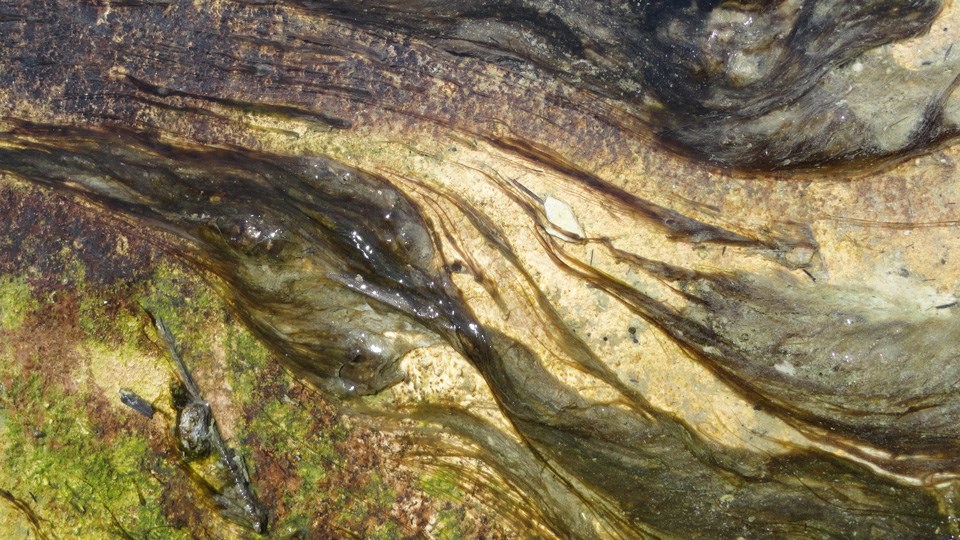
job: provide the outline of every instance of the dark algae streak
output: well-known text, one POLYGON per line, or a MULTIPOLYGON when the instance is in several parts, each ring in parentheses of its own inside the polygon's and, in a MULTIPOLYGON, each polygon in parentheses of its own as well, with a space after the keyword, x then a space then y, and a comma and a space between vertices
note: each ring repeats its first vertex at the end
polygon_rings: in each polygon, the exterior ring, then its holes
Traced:
POLYGON ((812 0, 795 2, 699 1, 660 2, 650 1, 585 2, 576 0, 490 1, 374 1, 361 3, 337 0, 330 2, 301 2, 306 8, 376 28, 401 28, 448 51, 504 61, 522 59, 630 107, 663 142, 683 153, 716 165, 761 169, 816 165, 875 159, 924 147, 956 130, 942 121, 943 104, 956 82, 951 78, 908 99, 916 103, 908 121, 914 126, 909 136, 895 142, 884 140, 886 118, 859 114, 840 102, 854 86, 885 85, 893 96, 904 89, 893 81, 923 80, 925 73, 869 73, 878 66, 859 71, 846 68, 866 50, 926 32, 941 8, 941 2, 889 0, 854 2, 812 0))
MULTIPOLYGON (((728 205, 692 202, 671 191, 672 173, 705 190, 746 177, 744 192, 816 181, 835 174, 849 184, 948 142, 958 129, 949 49, 938 66, 907 66, 890 52, 897 43, 927 35, 946 6, 923 0, 684 1, 484 0, 73 2, 49 0, 0 4, 0 173, 79 199, 140 228, 145 237, 203 277, 275 360, 350 414, 402 434, 422 471, 453 470, 454 486, 484 502, 512 534, 566 538, 932 538, 959 535, 949 486, 957 479, 958 416, 957 315, 945 301, 932 310, 872 285, 831 281, 831 238, 815 220, 775 215, 758 227, 751 206, 724 192, 728 205), (679 363, 709 372, 733 399, 754 403, 767 424, 744 417, 741 446, 716 436, 703 414, 666 404, 654 381, 679 363), (632 354, 671 360, 635 368, 612 336, 625 335, 632 354), (625 177, 663 175, 654 187, 625 177), (617 334, 602 325, 617 315, 617 334)), ((251 530, 266 532, 269 512, 240 452, 222 435, 213 398, 193 378, 162 318, 153 321, 180 374, 172 390, 177 444, 185 463, 218 459, 225 487, 213 489, 220 512, 251 530)), ((124 386, 118 399, 146 421, 156 406, 124 386)), ((35 507, 21 495, 1 490, 0 494, 41 531, 35 507)), ((678 384, 684 403, 700 401, 696 384, 678 384)))

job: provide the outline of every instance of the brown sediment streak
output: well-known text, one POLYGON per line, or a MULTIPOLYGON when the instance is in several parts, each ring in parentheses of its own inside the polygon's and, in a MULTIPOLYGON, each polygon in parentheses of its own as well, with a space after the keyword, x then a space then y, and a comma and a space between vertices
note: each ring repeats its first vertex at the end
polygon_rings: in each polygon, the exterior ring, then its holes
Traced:
POLYGON ((643 395, 622 382, 619 378, 562 320, 561 316, 539 288, 527 269, 523 267, 513 248, 500 232, 492 221, 467 203, 450 193, 411 181, 415 191, 420 191, 424 206, 429 207, 435 218, 431 221, 439 226, 452 248, 467 261, 467 267, 504 313, 509 312, 512 319, 520 319, 525 338, 549 343, 548 350, 558 351, 555 356, 613 388, 622 395, 627 406, 648 420, 652 420, 660 414, 643 395), (467 244, 470 236, 479 236, 485 246, 496 251, 493 266, 483 267, 476 263, 467 244), (501 283, 487 276, 516 276, 516 280, 501 283), (466 219, 469 227, 457 227, 454 214, 466 219))
MULTIPOLYGON (((226 106, 244 112, 257 113, 277 116, 281 118, 302 119, 317 121, 332 128, 348 129, 353 126, 349 121, 326 115, 320 112, 288 105, 264 103, 260 102, 254 103, 233 99, 209 96, 185 92, 151 84, 127 74, 126 80, 139 90, 163 98, 170 96, 190 98, 226 106)), ((353 95, 363 97, 367 95, 363 92, 357 90, 353 95)))
POLYGON ((960 334, 956 318, 891 314, 876 321, 855 300, 861 291, 811 286, 784 275, 774 277, 712 274, 675 266, 616 249, 608 240, 593 241, 607 249, 617 260, 671 285, 676 295, 689 303, 681 309, 642 292, 566 253, 560 242, 542 233, 542 243, 561 267, 602 288, 673 338, 683 349, 753 401, 762 403, 788 422, 817 439, 838 446, 893 473, 937 480, 952 475, 957 463, 954 451, 959 436, 951 420, 960 404, 951 388, 957 377, 953 351, 932 345, 960 334), (903 385, 904 372, 915 373, 922 383, 903 385), (898 370, 884 369, 884 362, 899 361, 898 370), (880 449, 879 453, 859 449, 857 445, 880 449), (844 365, 852 360, 860 364, 844 365))
POLYGON ((646 219, 665 230, 670 237, 695 242, 712 242, 735 245, 754 244, 756 240, 699 222, 670 209, 655 204, 615 187, 595 176, 567 162, 558 156, 548 154, 545 150, 536 148, 524 141, 512 139, 497 139, 490 141, 494 146, 516 154, 536 164, 551 169, 567 178, 580 182, 589 190, 606 195, 616 201, 629 213, 646 219))
POLYGON ((0 499, 2 499, 12 506, 15 511, 23 515, 28 521, 35 535, 42 540, 50 538, 44 530, 43 521, 34 511, 28 502, 24 501, 5 489, 0 489, 0 499))
POLYGON ((743 233, 729 230, 693 219, 679 212, 651 202, 615 186, 592 174, 579 168, 544 148, 537 148, 531 143, 514 139, 496 139, 490 141, 494 146, 518 155, 534 164, 548 168, 562 175, 565 180, 581 184, 591 196, 598 200, 611 201, 627 215, 644 220, 663 230, 669 238, 694 243, 708 243, 755 248, 771 253, 774 259, 791 269, 802 268, 810 265, 819 247, 809 228, 795 224, 781 224, 775 229, 743 231, 743 233), (806 249, 811 256, 791 257, 790 252, 806 249))

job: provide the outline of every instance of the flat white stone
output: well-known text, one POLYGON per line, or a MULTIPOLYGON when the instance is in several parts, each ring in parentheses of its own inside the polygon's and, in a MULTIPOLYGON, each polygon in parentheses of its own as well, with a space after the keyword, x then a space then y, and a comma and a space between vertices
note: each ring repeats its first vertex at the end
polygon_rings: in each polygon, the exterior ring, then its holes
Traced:
POLYGON ((783 361, 773 366, 777 371, 789 376, 795 375, 796 371, 795 367, 790 363, 786 361, 783 361))
POLYGON ((561 239, 570 239, 570 237, 581 238, 585 236, 584 232, 571 207, 568 203, 548 195, 544 203, 546 216, 551 225, 557 230, 552 231, 548 229, 549 233, 561 239))

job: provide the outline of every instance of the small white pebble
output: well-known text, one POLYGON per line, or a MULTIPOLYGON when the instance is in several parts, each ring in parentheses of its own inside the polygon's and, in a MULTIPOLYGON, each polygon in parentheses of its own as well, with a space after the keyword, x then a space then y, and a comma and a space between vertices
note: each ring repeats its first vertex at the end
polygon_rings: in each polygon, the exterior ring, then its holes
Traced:
POLYGON ((795 367, 787 361, 783 361, 773 366, 775 367, 773 368, 786 375, 791 376, 795 375, 796 371, 795 367))
POLYGON ((544 203, 544 207, 547 219, 558 231, 557 237, 563 238, 563 232, 581 238, 585 236, 584 232, 569 204, 553 197, 548 196, 544 203))

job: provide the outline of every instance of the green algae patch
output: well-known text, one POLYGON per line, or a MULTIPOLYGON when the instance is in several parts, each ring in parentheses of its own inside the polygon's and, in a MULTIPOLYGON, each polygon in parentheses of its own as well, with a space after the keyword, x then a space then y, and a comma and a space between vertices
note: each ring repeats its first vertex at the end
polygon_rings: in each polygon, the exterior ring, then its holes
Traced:
MULTIPOLYGON (((64 257, 75 261, 70 273, 52 288, 32 289, 25 277, 8 276, 0 284, 3 329, 9 334, 0 343, 0 515, 0 537, 141 538, 191 538, 197 529, 214 538, 235 538, 240 535, 206 506, 182 469, 170 436, 169 385, 172 376, 168 363, 144 332, 148 319, 131 294, 155 283, 126 286, 92 284, 82 262, 65 252, 64 257), (120 403, 119 388, 129 388, 157 406, 160 414, 150 420, 120 403)), ((198 329, 199 316, 185 323, 198 329)))
MULTIPOLYGON (((155 270, 136 300, 140 307, 162 319, 174 335, 178 344, 183 350, 184 356, 193 360, 202 360, 210 357, 207 352, 219 347, 217 342, 224 329, 224 322, 227 317, 224 305, 209 286, 195 274, 188 273, 183 267, 161 263, 155 270)), ((198 366, 190 365, 194 369, 198 366)))
POLYGON ((0 329, 8 331, 16 331, 21 327, 28 313, 37 307, 37 302, 33 296, 32 289, 28 282, 22 277, 5 276, 0 279, 0 329))
POLYGON ((440 469, 435 472, 425 474, 421 479, 420 483, 423 490, 429 495, 447 500, 461 500, 464 496, 456 477, 454 471, 447 469, 440 469))
POLYGON ((468 537, 463 529, 464 513, 462 508, 445 508, 439 512, 433 536, 439 540, 464 540, 468 537))
POLYGON ((83 393, 67 393, 43 381, 39 374, 31 374, 15 380, 3 408, 8 413, 4 430, 5 448, 0 460, 0 477, 6 490, 23 500, 32 501, 41 524, 39 534, 47 533, 55 537, 66 535, 76 538, 101 538, 111 536, 137 537, 189 538, 187 531, 178 531, 166 521, 159 503, 163 487, 149 472, 156 459, 146 438, 135 433, 111 432, 110 418, 77 416, 77 412, 89 410, 90 396, 83 393))
POLYGON ((463 540, 469 537, 464 528, 465 518, 465 507, 456 503, 461 503, 466 495, 463 491, 454 471, 448 468, 440 468, 424 474, 420 477, 420 486, 424 493, 444 503, 442 509, 438 512, 432 533, 433 537, 442 540, 463 540))
POLYGON ((234 392, 235 399, 239 405, 244 406, 256 407, 263 397, 263 376, 270 357, 269 351, 246 330, 229 324, 225 329, 224 346, 228 368, 229 382, 234 392))
POLYGON ((304 466, 315 465, 314 469, 321 471, 325 466, 329 466, 338 456, 335 444, 343 440, 347 431, 339 425, 328 431, 317 428, 307 414, 294 403, 276 400, 268 403, 255 418, 250 428, 251 433, 255 433, 262 444, 286 453, 293 453, 301 457, 305 455, 310 458, 304 466))
POLYGON ((78 325, 88 339, 113 344, 137 344, 143 335, 144 319, 141 314, 135 312, 135 306, 131 306, 124 298, 124 291, 115 290, 86 290, 81 293, 78 303, 78 325))

